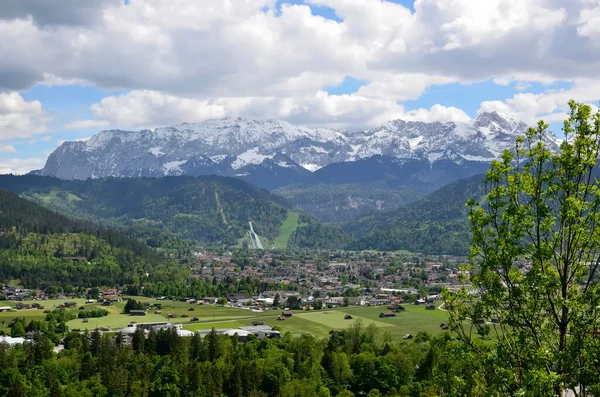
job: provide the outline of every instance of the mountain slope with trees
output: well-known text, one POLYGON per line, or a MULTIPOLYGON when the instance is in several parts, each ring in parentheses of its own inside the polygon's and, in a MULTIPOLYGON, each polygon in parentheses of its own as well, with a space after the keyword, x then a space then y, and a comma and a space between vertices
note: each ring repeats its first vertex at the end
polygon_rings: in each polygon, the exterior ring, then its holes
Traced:
MULTIPOLYGON (((127 233, 142 238, 150 245, 159 246, 164 243, 165 235, 209 244, 238 245, 250 229, 247 222, 251 221, 257 234, 271 242, 279 235, 281 226, 292 207, 285 199, 235 178, 213 176, 193 177, 186 176, 155 178, 116 178, 77 180, 70 181, 33 175, 19 176, 6 175, 0 177, 0 187, 17 193, 57 212, 79 218, 93 220, 102 224, 125 229, 127 233)), ((330 247, 330 240, 315 241, 311 242, 317 244, 315 248, 330 247)), ((295 233, 297 237, 308 230, 300 226, 295 233)), ((313 224, 318 223, 317 219, 307 216, 307 223, 313 224)), ((306 239, 295 238, 297 248, 306 239)))
POLYGON ((424 193, 410 186, 391 186, 383 181, 368 183, 353 183, 336 185, 332 184, 301 184, 289 185, 274 191, 281 195, 304 211, 308 212, 324 222, 346 222, 376 211, 388 211, 417 200, 424 196, 424 193))
POLYGON ((138 241, 124 236, 114 229, 101 228, 88 221, 76 220, 55 213, 21 197, 14 193, 0 190, 0 279, 5 280, 18 279, 25 288, 43 288, 54 285, 95 286, 119 285, 140 282, 144 280, 182 280, 187 274, 187 270, 170 259, 138 241))
POLYGON ((353 235, 354 239, 348 248, 359 250, 371 249, 380 250, 405 250, 430 254, 450 254, 463 255, 468 253, 470 238, 470 232, 466 212, 465 203, 471 199, 479 200, 484 194, 483 175, 477 175, 470 178, 457 181, 444 187, 416 202, 401 207, 395 210, 364 217, 344 225, 344 229, 353 235))

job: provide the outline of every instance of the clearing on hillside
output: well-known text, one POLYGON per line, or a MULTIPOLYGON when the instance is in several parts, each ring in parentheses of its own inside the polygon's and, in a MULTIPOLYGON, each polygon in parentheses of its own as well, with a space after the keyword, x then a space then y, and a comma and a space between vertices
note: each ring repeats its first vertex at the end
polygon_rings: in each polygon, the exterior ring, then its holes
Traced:
POLYGON ((288 211, 287 217, 282 224, 280 230, 279 235, 275 238, 274 243, 275 249, 283 249, 287 248, 288 242, 290 237, 294 231, 298 228, 299 224, 299 213, 292 211, 288 211))

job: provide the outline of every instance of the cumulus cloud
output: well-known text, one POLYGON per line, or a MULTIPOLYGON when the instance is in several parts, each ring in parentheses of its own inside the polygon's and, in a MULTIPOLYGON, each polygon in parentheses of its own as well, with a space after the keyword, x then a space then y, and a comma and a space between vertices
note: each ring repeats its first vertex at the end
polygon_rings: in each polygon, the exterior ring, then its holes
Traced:
POLYGON ((600 89, 600 80, 590 79, 575 80, 575 84, 570 89, 550 90, 541 94, 525 93, 519 93, 504 101, 483 101, 478 112, 491 111, 499 111, 511 113, 522 120, 531 124, 535 123, 538 119, 543 119, 548 122, 562 121, 565 117, 568 106, 568 100, 575 99, 582 102, 587 102, 595 106, 598 104, 600 89))
POLYGON ((472 119, 462 110, 455 107, 447 107, 437 104, 430 109, 419 109, 407 112, 406 116, 404 118, 405 120, 429 122, 436 122, 434 121, 445 122, 451 121, 456 122, 467 122, 472 119))
POLYGON ((586 8, 581 10, 579 17, 579 25, 577 29, 578 34, 582 36, 588 37, 591 39, 598 39, 600 35, 600 5, 595 6, 597 7, 591 8, 586 8))
MULTIPOLYGON (((67 140, 67 139, 58 140, 57 143, 57 147, 68 141, 79 141, 84 142, 90 139, 92 137, 90 136, 88 137, 84 137, 75 139, 71 139, 67 140)), ((48 153, 49 155, 52 151, 51 149, 50 153, 48 153)))
POLYGON ((13 145, 4 144, 0 144, 0 152, 4 152, 13 153, 17 151, 13 145))
POLYGON ((58 25, 86 25, 101 18, 101 12, 104 7, 111 5, 115 6, 120 4, 123 0, 97 0, 91 1, 69 0, 62 0, 51 2, 44 0, 19 0, 17 1, 6 1, 0 2, 0 14, 3 19, 31 19, 37 24, 45 26, 58 25))
POLYGON ((9 159, 0 159, 0 174, 13 174, 20 175, 28 173, 29 171, 42 168, 45 164, 47 158, 13 158, 9 159))
POLYGON ((592 36, 598 9, 590 7, 581 11, 580 1, 530 0, 518 1, 416 0, 414 14, 402 5, 380 0, 307 0, 307 4, 331 7, 343 20, 338 22, 313 15, 308 5, 279 4, 274 0, 212 1, 160 0, 104 1, 86 7, 77 2, 78 7, 66 10, 82 17, 63 17, 75 23, 65 25, 57 19, 64 8, 55 7, 56 13, 46 10, 48 2, 29 0, 7 8, 0 23, 0 33, 4 39, 0 45, 3 54, 8 54, 0 65, 0 82, 12 87, 27 87, 53 76, 53 81, 86 81, 101 87, 158 90, 169 93, 208 97, 223 96, 270 96, 293 92, 312 93, 348 75, 382 84, 377 75, 383 71, 399 77, 419 73, 433 77, 442 76, 468 82, 521 73, 542 78, 564 78, 566 74, 590 77, 596 73, 600 56, 589 41, 581 39, 580 35, 592 36))
MULTIPOLYGON (((481 109, 504 108, 528 120, 540 114, 552 114, 564 111, 557 102, 565 97, 551 92, 540 98, 526 92, 531 82, 547 84, 558 81, 587 81, 596 86, 600 61, 598 21, 600 9, 596 0, 506 0, 484 1, 462 0, 415 0, 414 13, 402 5, 382 0, 306 0, 301 6, 274 0, 129 0, 101 0, 92 2, 65 0, 62 8, 43 0, 26 0, 0 3, 0 92, 20 91, 35 85, 85 84, 126 92, 105 98, 91 108, 99 120, 80 120, 68 124, 65 128, 102 128, 108 123, 120 127, 148 127, 232 115, 261 118, 283 118, 300 124, 360 127, 400 117, 428 120, 464 120, 468 115, 456 108, 439 106, 406 112, 399 102, 418 98, 429 86, 453 83, 465 84, 493 79, 497 84, 517 83, 523 95, 500 102, 482 102, 481 109), (323 88, 340 84, 346 75, 368 82, 355 93, 347 95, 328 95, 323 88), (324 6, 332 8, 342 21, 332 21, 313 14, 309 6, 324 6)), ((22 136, 44 130, 46 124, 41 106, 36 114, 11 113, 10 118, 0 111, 0 135, 22 136)), ((576 100, 588 100, 584 89, 570 92, 576 100)))
POLYGON ((98 128, 107 126, 109 124, 107 121, 103 120, 78 120, 66 124, 63 128, 70 129, 79 129, 98 128))
POLYGON ((48 130, 46 123, 49 119, 48 115, 43 111, 40 101, 25 101, 21 95, 15 92, 9 93, 0 93, 0 139, 22 138, 29 137, 33 135, 47 132, 48 130))
POLYGON ((331 95, 321 90, 314 95, 298 97, 238 97, 211 99, 198 99, 176 96, 155 91, 145 91, 133 91, 126 94, 104 98, 101 102, 92 106, 92 111, 100 118, 109 121, 111 125, 117 125, 136 129, 170 125, 182 122, 196 122, 207 119, 228 116, 238 116, 257 119, 284 119, 291 122, 311 126, 327 126, 335 128, 352 129, 375 126, 390 120, 401 118, 424 121, 464 121, 470 118, 459 109, 435 105, 430 110, 424 109, 408 112, 394 100, 370 98, 355 94, 339 95, 331 95))

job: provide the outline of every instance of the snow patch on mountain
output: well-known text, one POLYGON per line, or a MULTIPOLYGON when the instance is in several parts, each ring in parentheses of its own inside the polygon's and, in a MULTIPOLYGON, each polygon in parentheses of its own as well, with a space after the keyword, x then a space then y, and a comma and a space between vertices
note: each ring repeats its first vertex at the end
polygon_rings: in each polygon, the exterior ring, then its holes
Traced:
POLYGON ((163 165, 163 169, 167 175, 172 175, 177 172, 181 172, 181 165, 185 164, 188 160, 181 160, 177 161, 171 161, 164 164, 163 165))
POLYGON ((163 148, 161 147, 154 147, 150 149, 149 152, 158 157, 164 155, 164 153, 162 151, 163 148))
MULTIPOLYGON (((529 126, 507 114, 492 112, 480 114, 476 119, 469 122, 428 123, 399 120, 392 120, 378 127, 366 130, 352 131, 297 126, 285 121, 271 120, 261 121, 230 117, 140 131, 109 130, 98 133, 85 142, 65 142, 50 155, 45 167, 37 173, 68 179, 83 179, 91 177, 146 175, 159 176, 180 173, 194 175, 216 174, 223 175, 236 175, 235 170, 251 165, 262 167, 266 170, 275 170, 280 167, 299 169, 298 165, 312 172, 333 163, 356 161, 378 155, 394 158, 419 160, 465 162, 486 162, 499 157, 505 149, 512 149, 517 136, 525 134, 529 126)), ((546 144, 553 150, 558 150, 559 139, 549 133, 546 144)))
POLYGON ((322 168, 315 164, 303 163, 301 163, 300 166, 301 166, 305 169, 312 172, 316 171, 321 168, 322 168))
POLYGON ((266 155, 260 154, 257 147, 255 147, 237 156, 237 158, 232 164, 232 169, 238 169, 244 166, 251 164, 260 164, 266 159, 272 159, 275 155, 266 155))

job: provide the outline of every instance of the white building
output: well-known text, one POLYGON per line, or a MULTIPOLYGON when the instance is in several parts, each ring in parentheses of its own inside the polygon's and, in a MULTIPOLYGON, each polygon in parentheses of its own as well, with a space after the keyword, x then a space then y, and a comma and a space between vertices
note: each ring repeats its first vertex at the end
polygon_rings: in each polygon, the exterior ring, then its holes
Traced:
POLYGON ((0 336, 0 343, 4 343, 10 345, 22 344, 26 341, 25 338, 21 337, 20 337, 0 336))

